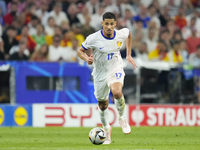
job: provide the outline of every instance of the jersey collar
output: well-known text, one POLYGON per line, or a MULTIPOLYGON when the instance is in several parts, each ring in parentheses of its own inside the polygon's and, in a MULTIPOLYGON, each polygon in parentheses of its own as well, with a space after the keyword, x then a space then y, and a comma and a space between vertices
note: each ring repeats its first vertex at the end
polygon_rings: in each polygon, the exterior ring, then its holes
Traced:
POLYGON ((114 39, 116 35, 116 31, 114 29, 114 36, 112 38, 108 38, 103 35, 103 30, 101 30, 101 35, 106 39, 110 40, 114 39))

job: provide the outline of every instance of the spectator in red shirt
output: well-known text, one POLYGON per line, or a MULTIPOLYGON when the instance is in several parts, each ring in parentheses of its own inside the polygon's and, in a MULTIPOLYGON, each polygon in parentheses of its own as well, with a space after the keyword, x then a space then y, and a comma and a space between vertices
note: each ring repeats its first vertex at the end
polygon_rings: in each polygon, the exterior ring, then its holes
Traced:
POLYGON ((7 13, 4 17, 4 19, 3 17, 5 25, 11 25, 12 22, 14 17, 16 17, 17 9, 18 11, 17 3, 15 2, 11 2, 11 12, 7 13))
POLYGON ((178 15, 176 16, 175 17, 175 24, 181 29, 187 25, 187 22, 184 16, 184 10, 181 6, 178 11, 178 15))
POLYGON ((27 47, 29 50, 31 54, 35 49, 36 45, 36 44, 33 38, 28 34, 29 32, 29 28, 26 26, 25 25, 22 29, 21 35, 19 35, 16 37, 16 41, 17 39, 18 41, 22 38, 20 37, 26 37, 27 39, 27 47))
POLYGON ((192 28, 191 31, 192 34, 191 37, 190 37, 185 41, 187 41, 187 45, 188 53, 190 54, 194 52, 196 52, 196 48, 199 44, 200 46, 200 37, 199 39, 196 35, 197 30, 194 28, 192 28))

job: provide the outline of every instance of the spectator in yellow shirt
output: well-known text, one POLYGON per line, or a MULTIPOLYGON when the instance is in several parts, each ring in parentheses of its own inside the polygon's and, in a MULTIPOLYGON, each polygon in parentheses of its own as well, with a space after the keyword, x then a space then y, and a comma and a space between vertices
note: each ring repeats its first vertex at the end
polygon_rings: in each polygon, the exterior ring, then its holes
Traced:
POLYGON ((168 52, 169 60, 170 62, 177 63, 182 63, 183 61, 183 59, 181 55, 180 43, 181 42, 177 41, 173 44, 173 49, 172 50, 168 52))
POLYGON ((163 61, 169 62, 167 61, 169 61, 169 57, 167 51, 167 46, 165 42, 161 40, 160 40, 156 49, 150 52, 148 56, 149 60, 156 61, 156 60, 159 61, 157 60, 163 61))

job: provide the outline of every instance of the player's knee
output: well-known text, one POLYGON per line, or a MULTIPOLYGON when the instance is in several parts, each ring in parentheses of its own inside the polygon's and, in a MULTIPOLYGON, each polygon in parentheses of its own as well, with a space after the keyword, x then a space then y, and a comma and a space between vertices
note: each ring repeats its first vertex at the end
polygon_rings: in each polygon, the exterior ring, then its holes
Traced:
POLYGON ((108 108, 108 104, 104 103, 106 104, 101 103, 100 105, 99 103, 99 108, 103 111, 108 108))
POLYGON ((122 96, 122 92, 119 90, 115 91, 113 91, 113 95, 115 99, 120 99, 122 96))

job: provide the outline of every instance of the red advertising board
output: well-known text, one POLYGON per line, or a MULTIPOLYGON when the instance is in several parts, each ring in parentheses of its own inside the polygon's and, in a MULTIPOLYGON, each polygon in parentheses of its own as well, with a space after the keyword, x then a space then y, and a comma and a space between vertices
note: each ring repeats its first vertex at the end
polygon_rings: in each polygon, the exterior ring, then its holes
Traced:
POLYGON ((129 105, 129 122, 131 126, 200 126, 200 107, 199 105, 193 106, 185 105, 181 106, 177 105, 129 105))

